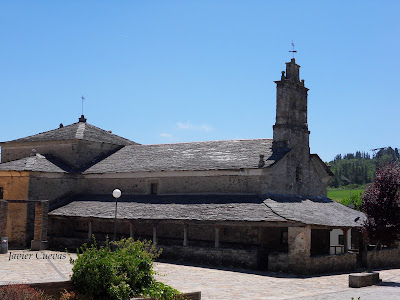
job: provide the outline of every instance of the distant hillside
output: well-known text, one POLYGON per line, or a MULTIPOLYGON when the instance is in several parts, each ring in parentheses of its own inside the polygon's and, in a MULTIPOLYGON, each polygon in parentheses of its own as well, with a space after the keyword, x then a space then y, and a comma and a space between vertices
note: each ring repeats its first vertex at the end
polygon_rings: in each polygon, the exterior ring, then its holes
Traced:
POLYGON ((349 153, 344 155, 338 154, 333 161, 329 162, 332 171, 336 176, 329 181, 329 186, 337 188, 349 185, 363 185, 372 182, 375 172, 377 166, 382 165, 395 160, 400 160, 399 148, 386 147, 388 148, 380 148, 371 158, 370 153, 358 151, 355 153, 349 153))

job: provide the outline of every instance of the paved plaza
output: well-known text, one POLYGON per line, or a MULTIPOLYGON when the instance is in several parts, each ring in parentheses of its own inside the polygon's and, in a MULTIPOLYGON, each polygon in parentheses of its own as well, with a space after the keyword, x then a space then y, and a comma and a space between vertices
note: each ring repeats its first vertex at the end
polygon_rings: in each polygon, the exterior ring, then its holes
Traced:
MULTIPOLYGON (((358 299, 362 300, 377 299, 400 299, 400 269, 380 270, 380 276, 383 281, 380 285, 358 289, 348 288, 348 274, 318 276, 308 277, 298 277, 285 274, 244 270, 234 270, 210 268, 164 263, 156 263, 155 268, 160 274, 157 279, 183 292, 201 291, 203 300, 220 300, 239 299, 243 300, 268 299, 326 300, 335 299, 358 299)), ((72 267, 69 262, 69 257, 76 258, 75 254, 70 255, 62 252, 46 251, 34 251, 12 250, 7 254, 0 254, 0 284, 15 283, 29 283, 59 281, 68 280, 72 272, 72 267)))

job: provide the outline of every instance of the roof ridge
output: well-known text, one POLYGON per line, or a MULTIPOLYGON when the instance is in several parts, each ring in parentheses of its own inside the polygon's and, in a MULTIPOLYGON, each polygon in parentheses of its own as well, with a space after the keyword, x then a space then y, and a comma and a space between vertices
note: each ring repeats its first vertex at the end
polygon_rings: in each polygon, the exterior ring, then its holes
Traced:
POLYGON ((13 142, 17 142, 23 139, 31 138, 32 137, 39 136, 43 134, 49 133, 60 129, 70 127, 78 123, 79 122, 75 123, 61 127, 45 131, 30 135, 29 135, 25 137, 15 139, 8 141, 0 142, 0 144, 3 143, 13 142))
POLYGON ((127 146, 149 146, 168 145, 175 145, 180 144, 178 145, 187 144, 205 143, 216 142, 223 142, 242 141, 250 141, 269 140, 274 140, 271 138, 258 138, 256 139, 241 139, 215 140, 203 141, 185 142, 169 143, 151 144, 146 144, 130 145, 127 146))
POLYGON ((27 156, 25 157, 16 159, 0 163, 0 166, 3 165, 18 161, 25 160, 26 160, 31 156, 27 156))
POLYGON ((78 124, 78 126, 75 136, 76 139, 83 139, 85 130, 86 129, 85 126, 86 123, 82 123, 78 124))
POLYGON ((25 164, 25 168, 28 170, 33 170, 35 164, 37 159, 36 154, 34 155, 36 156, 31 156, 27 158, 27 160, 25 164))
POLYGON ((4 143, 8 143, 41 142, 51 141, 70 140, 82 140, 105 143, 113 144, 118 145, 133 145, 137 143, 126 138, 116 135, 111 132, 85 122, 78 122, 65 126, 61 126, 58 128, 46 131, 20 138, 4 142, 0 142, 0 145, 4 143))

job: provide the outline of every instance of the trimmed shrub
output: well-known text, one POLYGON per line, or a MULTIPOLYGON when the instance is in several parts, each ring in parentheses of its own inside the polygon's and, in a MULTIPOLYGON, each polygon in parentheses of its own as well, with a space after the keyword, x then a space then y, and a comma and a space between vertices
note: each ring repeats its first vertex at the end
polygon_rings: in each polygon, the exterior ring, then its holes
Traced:
POLYGON ((135 241, 130 238, 114 243, 115 249, 113 252, 107 240, 105 246, 98 247, 95 240, 91 246, 83 245, 78 251, 77 260, 70 259, 73 266, 73 273, 71 280, 78 291, 90 297, 104 296, 106 295, 114 299, 128 299, 132 297, 151 297, 157 299, 173 299, 179 295, 178 291, 157 281, 154 279, 153 260, 157 258, 161 252, 150 242, 135 241))

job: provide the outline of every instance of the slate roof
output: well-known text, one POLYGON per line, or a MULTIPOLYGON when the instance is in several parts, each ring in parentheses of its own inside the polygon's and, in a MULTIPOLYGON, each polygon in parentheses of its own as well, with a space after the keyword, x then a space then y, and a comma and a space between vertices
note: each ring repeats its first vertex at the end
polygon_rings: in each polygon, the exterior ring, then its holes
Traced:
POLYGON ((131 145, 136 143, 122 137, 113 134, 109 132, 85 122, 80 122, 52 130, 30 136, 2 143, 23 142, 33 142, 46 141, 69 140, 74 140, 74 139, 90 141, 101 142, 112 144, 121 145, 131 145))
POLYGON ((61 173, 65 173, 71 171, 67 166, 50 156, 46 155, 46 156, 40 154, 36 154, 32 156, 12 161, 3 163, 0 164, 0 171, 25 171, 44 172, 61 173))
POLYGON ((233 140, 215 141, 151 145, 143 145, 127 146, 112 155, 86 170, 83 174, 100 173, 119 173, 143 171, 197 170, 233 169, 250 168, 258 168, 260 155, 264 155, 265 163, 264 167, 268 167, 283 157, 290 150, 286 149, 272 150, 272 139, 253 139, 249 140, 233 140))
MULTIPOLYGON (((263 202, 260 198, 254 195, 185 195, 165 196, 143 195, 123 195, 118 201, 118 219, 125 219, 166 220, 188 220, 211 221, 286 221, 285 219, 272 212, 263 202)), ((48 214, 55 216, 78 217, 95 217, 113 219, 115 212, 115 201, 112 196, 96 195, 86 195, 78 198, 78 200, 60 208, 54 210, 48 214)))
POLYGON ((289 220, 301 222, 306 224, 319 225, 325 225, 335 227, 355 227, 360 226, 365 218, 364 214, 358 211, 354 210, 328 198, 319 197, 305 198, 293 196, 272 196, 266 198, 264 202, 275 213, 284 218, 289 220))
MULTIPOLYGON (((123 195, 118 202, 118 219, 171 220, 225 221, 274 222, 288 222, 293 221, 305 224, 338 227, 359 227, 365 215, 326 198, 305 199, 293 196, 270 196, 244 195, 123 195), (354 221, 359 216, 358 222, 354 221)), ((111 195, 81 195, 74 201, 49 213, 54 216, 73 217, 81 217, 114 218, 115 208, 115 202, 111 195)))

